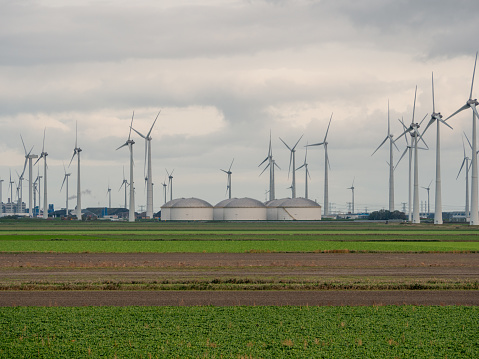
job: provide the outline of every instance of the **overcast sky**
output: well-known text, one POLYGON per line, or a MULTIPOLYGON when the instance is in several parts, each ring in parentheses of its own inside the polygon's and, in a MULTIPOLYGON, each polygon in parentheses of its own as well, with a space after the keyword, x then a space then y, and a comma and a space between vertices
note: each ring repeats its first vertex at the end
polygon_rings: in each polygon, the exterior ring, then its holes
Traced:
MULTIPOLYGON (((475 54, 479 47, 479 9, 475 1, 344 0, 306 1, 215 0, 113 1, 18 1, 0 0, 0 176, 3 180, 3 201, 7 202, 10 169, 14 180, 23 169, 24 153, 20 133, 35 155, 41 153, 43 132, 46 127, 49 201, 58 209, 65 206, 65 189, 60 193, 64 173, 62 164, 69 165, 75 142, 75 122, 78 121, 78 143, 82 150, 82 206, 106 206, 108 183, 112 189, 112 206, 123 206, 122 169, 128 177, 129 154, 127 148, 114 150, 127 140, 132 111, 136 111, 133 127, 146 133, 161 108, 161 113, 152 132, 154 207, 156 213, 164 202, 161 183, 165 180, 165 169, 174 170, 174 197, 199 197, 214 205, 226 197, 226 174, 219 169, 227 169, 234 157, 232 184, 233 197, 252 197, 263 201, 270 182, 267 171, 260 177, 259 165, 267 155, 270 129, 273 141, 273 155, 282 170, 276 172, 276 198, 290 196, 291 175, 288 180, 289 151, 278 138, 292 145, 304 134, 296 150, 297 167, 304 161, 306 143, 322 142, 330 116, 334 112, 328 137, 331 168, 329 197, 335 210, 347 210, 354 178, 356 211, 388 208, 388 145, 371 155, 387 134, 387 111, 389 99, 392 134, 398 136, 402 131, 398 118, 411 123, 415 88, 417 84, 416 121, 432 113, 431 74, 434 70, 436 110, 446 117, 464 104, 469 96, 475 54)), ((454 130, 442 128, 443 211, 462 210, 465 202, 465 176, 456 177, 463 158, 462 132, 472 135, 472 113, 465 111, 449 121, 454 130)), ((424 135, 430 151, 420 151, 420 185, 426 187, 432 181, 430 195, 433 211, 435 167, 435 126, 424 135)), ((309 191, 311 199, 323 203, 324 151, 318 147, 307 152, 311 177, 309 191)), ((144 140, 134 134, 135 181, 137 210, 146 203, 144 176, 144 140)), ((395 171, 395 203, 398 210, 407 199, 407 157, 395 171)), ((297 171, 297 196, 304 196, 304 171, 297 171)), ((70 196, 76 193, 76 166, 70 166, 70 196)), ((399 139, 395 162, 405 148, 404 139, 399 139)), ((24 200, 28 205, 28 184, 24 182, 24 200)), ((427 191, 420 189, 421 202, 427 200, 427 191)), ((472 98, 478 98, 478 82, 472 98)))

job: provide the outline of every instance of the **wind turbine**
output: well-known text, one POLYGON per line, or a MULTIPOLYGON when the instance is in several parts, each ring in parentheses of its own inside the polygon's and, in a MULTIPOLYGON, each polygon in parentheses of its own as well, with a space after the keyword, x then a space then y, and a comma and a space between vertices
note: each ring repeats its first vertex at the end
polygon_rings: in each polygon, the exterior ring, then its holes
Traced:
POLYGON ((64 177, 60 191, 60 193, 66 181, 66 203, 65 212, 65 216, 68 217, 69 211, 69 207, 68 202, 69 198, 68 193, 68 180, 71 173, 67 173, 65 167, 64 165, 64 177))
POLYGON ((24 174, 27 162, 28 160, 29 170, 29 216, 32 217, 33 215, 33 206, 32 208, 33 202, 32 203, 33 198, 33 186, 32 159, 39 157, 36 155, 31 154, 32 149, 33 151, 33 145, 31 150, 27 153, 27 152, 22 136, 20 135, 24 149, 25 153, 25 162, 23 171, 21 176, 23 180, 23 174, 24 174))
MULTIPOLYGON (((34 185, 35 187, 38 180, 38 204, 39 202, 38 206, 39 208, 38 215, 40 214, 41 200, 41 178, 43 178, 44 177, 39 175, 39 169, 38 172, 37 177, 34 182, 34 185)), ((34 203, 35 201, 35 191, 36 189, 34 187, 34 203)), ((36 204, 34 204, 34 207, 36 207, 36 204)), ((45 207, 44 210, 45 212, 45 207)))
POLYGON ((124 144, 117 148, 117 150, 123 147, 128 146, 130 153, 130 190, 129 213, 129 222, 134 222, 135 220, 135 203, 134 190, 133 167, 134 166, 133 159, 133 145, 135 142, 131 139, 132 121, 133 123, 134 114, 134 110, 133 112, 128 139, 124 144))
MULTIPOLYGON (((161 111, 160 109, 151 127, 146 136, 141 133, 132 127, 132 129, 141 137, 145 140, 145 168, 147 165, 147 173, 145 173, 145 177, 147 184, 147 201, 146 216, 149 218, 153 218, 153 193, 152 176, 151 153, 151 143, 152 137, 150 136, 153 128, 161 111)), ((144 172, 146 172, 145 169, 144 167, 144 172)))
POLYGON ((417 91, 417 87, 416 85, 415 93, 413 110, 412 121, 411 125, 394 141, 396 141, 401 137, 407 133, 411 134, 413 140, 414 156, 414 181, 413 204, 413 210, 412 223, 420 223, 419 206, 419 196, 418 173, 418 143, 419 139, 421 140, 427 145, 424 141, 419 131, 420 126, 426 117, 427 113, 419 124, 414 122, 415 110, 416 97, 417 91))
POLYGON ((12 181, 11 170, 10 171, 10 179, 9 183, 10 193, 11 194, 10 199, 11 203, 13 204, 13 184, 16 184, 14 183, 16 182, 12 181))
POLYGON ((295 149, 297 145, 303 136, 302 134, 301 136, 294 146, 291 148, 280 138, 284 145, 289 149, 290 153, 290 162, 288 174, 291 170, 292 167, 292 198, 296 198, 296 189, 295 172, 296 168, 295 167, 295 154, 296 150, 295 149))
MULTIPOLYGON (((465 216, 467 222, 470 219, 469 204, 469 166, 470 168, 469 162, 470 158, 468 157, 467 157, 464 144, 464 140, 462 139, 463 144, 464 158, 457 176, 456 179, 457 180, 465 164, 466 185, 466 191, 465 212, 465 216)), ((467 135, 466 138, 469 141, 467 138, 467 135)))
POLYGON ((473 110, 472 117, 472 173, 471 196, 471 212, 470 225, 479 225, 478 200, 478 179, 477 156, 476 119, 479 115, 476 107, 479 103, 476 99, 472 99, 475 72, 477 60, 478 52, 476 52, 476 55, 473 73, 470 93, 469 100, 467 100, 466 104, 447 118, 444 120, 446 121, 460 112, 469 108, 473 110))
POLYGON ((109 207, 107 208, 111 208, 111 190, 109 182, 108 185, 107 193, 109 196, 109 207))
POLYGON ((0 179, 0 204, 4 203, 3 202, 3 194, 2 185, 4 181, 3 179, 0 179))
POLYGON ((385 138, 371 156, 378 151, 381 146, 389 139, 389 153, 390 157, 388 165, 389 165, 389 211, 394 212, 394 174, 393 151, 393 144, 397 148, 393 140, 393 136, 390 132, 390 127, 389 104, 389 99, 388 102, 388 130, 386 138, 385 138))
MULTIPOLYGON (((440 162, 440 124, 441 122, 447 126, 452 129, 452 127, 443 120, 440 112, 436 114, 435 110, 434 91, 433 72, 432 75, 432 90, 433 112, 429 121, 424 131, 423 130, 423 135, 429 127, 436 121, 437 126, 436 137, 436 174, 435 197, 435 207, 434 224, 443 224, 442 213, 441 177, 440 162)), ((429 189, 428 191, 428 197, 429 195, 429 189)), ((428 201, 428 207, 429 205, 429 199, 428 201)), ((429 213, 429 207, 428 210, 429 213)))
POLYGON ((229 199, 231 199, 231 176, 232 172, 231 171, 232 165, 234 161, 234 157, 233 159, 228 170, 228 171, 221 169, 220 170, 227 174, 227 190, 226 188, 227 194, 229 191, 229 199))
MULTIPOLYGON (((412 222, 412 176, 411 178, 412 170, 412 153, 413 155, 412 149, 413 151, 412 142, 412 136, 411 139, 411 145, 409 145, 409 143, 407 139, 407 136, 405 136, 406 146, 406 148, 397 163, 395 167, 396 168, 406 153, 407 151, 409 154, 409 159, 408 164, 409 162, 408 183, 408 218, 409 222, 412 222)), ((407 128, 404 123, 402 119, 400 120, 399 120, 405 130, 407 130, 407 128)))
POLYGON ((165 205, 167 201, 167 187, 166 180, 165 178, 164 182, 161 183, 163 187, 164 201, 165 205))
MULTIPOLYGON (((48 207, 47 186, 47 158, 48 154, 45 150, 45 139, 46 129, 45 127, 44 132, 44 133, 42 149, 40 156, 35 163, 36 165, 43 157, 44 159, 44 177, 43 175, 44 181, 44 198, 43 213, 43 217, 44 219, 48 219, 48 207)), ((39 197, 39 208, 40 206, 40 195, 39 197)), ((40 194, 40 189, 41 187, 39 184, 39 192, 40 194)))
POLYGON ((330 119, 323 141, 323 142, 318 143, 309 145, 307 146, 319 146, 323 145, 324 146, 325 154, 325 169, 324 174, 325 172, 324 185, 324 215, 329 215, 329 201, 328 180, 328 170, 330 166, 327 147, 328 146, 327 137, 329 130, 330 125, 332 118, 333 114, 332 112, 330 119))
POLYGON ((308 145, 305 145, 306 149, 304 163, 299 167, 295 170, 298 170, 304 167, 305 169, 305 198, 308 199, 308 175, 310 179, 311 177, 308 169, 307 156, 307 149, 308 145))
POLYGON ((76 154, 77 158, 77 206, 76 210, 77 220, 82 220, 81 205, 81 188, 80 161, 80 153, 82 149, 78 147, 77 140, 77 121, 76 124, 76 130, 75 145, 74 152, 69 165, 70 166, 76 154))
POLYGON ((429 185, 427 187, 423 187, 423 186, 421 187, 427 191, 427 194, 428 198, 427 203, 427 212, 429 215, 430 211, 430 199, 429 195, 430 191, 430 185, 432 184, 432 180, 429 185))
POLYGON ((268 163, 260 174, 259 176, 261 176, 264 171, 269 167, 270 171, 270 178, 269 195, 269 199, 270 201, 275 199, 275 189, 274 172, 274 168, 275 166, 279 168, 279 166, 278 166, 273 158, 272 150, 271 131, 270 132, 270 137, 268 155, 258 166, 259 167, 265 163, 267 161, 269 162, 268 163))
POLYGON ((127 190, 128 182, 125 178, 124 167, 123 165, 123 180, 121 185, 119 189, 119 192, 123 186, 124 188, 124 207, 126 210, 127 206, 127 190))
POLYGON ((348 188, 346 188, 352 190, 352 212, 350 213, 354 214, 354 191, 355 189, 354 184, 355 178, 353 178, 352 186, 348 188))
POLYGON ((173 198, 173 192, 172 188, 173 180, 173 176, 174 168, 171 173, 171 174, 165 169, 168 175, 168 187, 170 191, 170 202, 173 198))

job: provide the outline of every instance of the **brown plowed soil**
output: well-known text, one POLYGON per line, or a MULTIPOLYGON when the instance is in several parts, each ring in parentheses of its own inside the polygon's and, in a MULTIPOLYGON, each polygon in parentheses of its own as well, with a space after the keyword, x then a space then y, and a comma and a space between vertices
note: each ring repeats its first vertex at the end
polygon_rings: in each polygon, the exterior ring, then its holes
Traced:
MULTIPOLYGON (((309 281, 322 279, 349 280, 357 278, 363 279, 397 281, 406 280, 479 281, 479 254, 453 253, 391 254, 352 253, 338 254, 326 253, 243 253, 235 254, 179 253, 76 254, 36 253, 0 253, 0 284, 5 286, 32 282, 67 283, 115 281, 120 282, 136 281, 147 282, 164 280, 183 281, 200 279, 209 280, 216 278, 251 278, 255 279, 309 281)), ((468 305, 479 305, 479 292, 475 290, 425 290, 393 291, 359 290, 337 291, 333 290, 257 291, 199 291, 175 291, 171 290, 155 291, 124 291, 120 290, 76 291, 61 290, 49 291, 6 290, 0 292, 0 306, 25 305, 50 305, 71 306, 94 305, 291 305, 371 305, 375 304, 468 305)))

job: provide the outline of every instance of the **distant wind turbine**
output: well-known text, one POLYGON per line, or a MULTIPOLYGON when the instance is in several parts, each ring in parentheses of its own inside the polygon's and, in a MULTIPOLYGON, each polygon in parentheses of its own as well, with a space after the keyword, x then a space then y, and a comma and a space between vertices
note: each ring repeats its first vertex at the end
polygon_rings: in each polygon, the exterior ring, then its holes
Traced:
POLYGON ((389 157, 390 157, 388 165, 389 165, 389 211, 394 212, 394 174, 393 151, 393 145, 398 149, 396 145, 393 140, 393 134, 391 134, 390 129, 389 105, 389 99, 388 102, 388 130, 386 138, 385 138, 373 153, 372 155, 377 152, 382 145, 389 139, 389 157))
MULTIPOLYGON (((435 194, 435 207, 434 224, 443 224, 442 213, 441 175, 440 162, 440 122, 452 129, 452 127, 443 120, 440 112, 436 114, 435 110, 434 89, 433 72, 432 74, 432 90, 433 112, 431 115, 431 118, 422 134, 422 136, 435 121, 437 125, 436 130, 436 171, 435 194)), ((428 191, 428 197, 429 195, 429 189, 428 191)), ((428 207, 429 205, 429 199, 428 201, 428 207)), ((428 212, 429 214, 429 207, 428 212)))
MULTIPOLYGON (((469 203, 469 171, 470 165, 469 163, 470 159, 466 154, 464 143, 464 140, 462 139, 464 155, 463 161, 457 176, 456 179, 457 180, 465 164, 465 179, 466 191, 465 196, 466 194, 465 205, 465 217, 467 222, 470 218, 469 203)), ((466 135, 464 134, 465 136, 469 143, 469 141, 466 135)))
POLYGON ((107 194, 109 197, 109 204, 108 208, 111 208, 111 190, 109 182, 108 184, 107 194))
POLYGON ((412 137, 413 141, 414 155, 414 181, 413 204, 413 210, 412 223, 420 223, 419 206, 419 195, 418 172, 418 143, 419 139, 421 140, 427 145, 424 141, 419 131, 420 126, 427 116, 427 114, 419 124, 414 122, 415 112, 415 108, 417 89, 416 85, 415 93, 413 110, 412 121, 411 125, 394 141, 396 141, 404 135, 410 133, 412 137))
POLYGON ((76 210, 77 220, 82 220, 81 203, 81 182, 80 161, 80 153, 82 149, 78 147, 77 136, 77 121, 76 124, 76 130, 75 145, 74 152, 69 165, 70 166, 76 154, 77 158, 77 203, 76 210))
POLYGON ((128 208, 127 205, 127 192, 128 182, 125 177, 124 169, 124 165, 123 168, 123 180, 121 185, 119 189, 119 192, 123 186, 124 188, 124 207, 125 209, 128 208))
POLYGON ((354 199, 355 199, 354 192, 355 189, 354 184, 355 178, 353 178, 352 186, 346 189, 350 189, 352 192, 352 210, 351 214, 354 214, 355 213, 354 208, 354 202, 355 204, 354 199))
POLYGON ((164 182, 161 183, 163 188, 164 200, 165 205, 167 201, 167 187, 166 180, 165 178, 164 182))
POLYGON ((308 168, 307 157, 307 150, 308 146, 306 144, 306 148, 304 162, 301 166, 296 169, 297 170, 298 170, 304 167, 305 169, 305 198, 308 199, 308 177, 311 178, 308 168))
POLYGON ((423 187, 423 186, 421 187, 427 191, 428 200, 427 198, 427 214, 431 213, 430 212, 430 199, 429 195, 430 191, 430 185, 432 184, 432 180, 427 187, 423 187))
POLYGON ((65 166, 63 166, 64 168, 64 177, 60 191, 60 193, 62 189, 64 184, 66 183, 66 199, 65 212, 65 216, 68 217, 69 213, 69 202, 68 204, 69 196, 69 191, 68 180, 71 173, 67 173, 66 170, 65 166))
POLYGON ((168 175, 168 186, 170 194, 170 202, 173 198, 173 188, 172 190, 173 182, 173 176, 174 168, 171 173, 167 172, 169 171, 165 169, 168 175))
POLYGON ((259 167, 265 163, 267 161, 269 162, 268 163, 260 174, 259 176, 261 176, 269 166, 270 172, 270 176, 269 195, 269 199, 270 201, 275 199, 275 176, 274 174, 275 166, 279 168, 279 166, 278 166, 273 158, 272 150, 271 131, 270 132, 270 137, 268 155, 258 166, 259 167))
MULTIPOLYGON (((35 163, 35 164, 39 162, 43 157, 44 159, 44 177, 43 175, 44 181, 44 195, 43 200, 44 198, 43 211, 43 217, 44 219, 48 219, 48 207, 47 186, 47 158, 48 154, 45 150, 45 141, 46 129, 45 127, 44 132, 42 150, 40 156, 35 163)), ((39 208, 40 206, 40 195, 39 197, 39 208)), ((40 190, 40 185, 39 187, 39 192, 40 190)))
POLYGON ((324 137, 323 142, 307 145, 310 146, 324 146, 325 154, 325 168, 324 175, 325 173, 324 182, 324 215, 329 215, 329 200, 328 177, 328 170, 330 167, 329 159, 328 154, 328 145, 327 138, 333 114, 332 112, 328 125, 327 130, 324 137))
POLYGON ((296 150, 295 149, 299 142, 303 136, 302 134, 299 139, 293 147, 289 147, 284 140, 280 139, 287 148, 289 149, 290 153, 290 162, 288 174, 291 172, 291 168, 292 170, 292 198, 296 198, 296 189, 295 170, 296 172, 295 163, 295 154, 296 150))
POLYGON ((27 162, 28 160, 29 170, 29 180, 28 178, 29 186, 29 216, 32 217, 33 215, 33 170, 32 165, 33 167, 32 159, 39 157, 36 155, 31 154, 32 149, 33 151, 33 145, 31 150, 27 153, 27 152, 22 136, 20 135, 24 149, 25 153, 25 162, 23 171, 21 176, 23 180, 23 177, 27 162))
POLYGON ((161 111, 160 109, 150 129, 146 135, 144 135, 138 131, 136 129, 132 128, 137 134, 145 140, 145 166, 147 170, 146 172, 144 167, 146 183, 147 181, 147 201, 146 216, 149 218, 153 218, 153 194, 152 175, 151 152, 151 139, 152 141, 151 133, 161 111))
POLYGON ((124 144, 117 148, 117 150, 123 147, 128 146, 130 154, 130 192, 129 215, 129 222, 134 222, 135 220, 135 199, 134 192, 133 165, 134 167, 133 158, 133 144, 135 143, 131 138, 131 134, 132 126, 134 115, 134 110, 133 112, 130 127, 128 139, 124 144))
POLYGON ((476 55, 473 73, 470 94, 469 98, 466 103, 466 104, 447 118, 444 120, 446 121, 460 112, 469 108, 471 108, 472 112, 472 171, 471 198, 471 212, 470 225, 479 225, 478 200, 478 179, 477 156, 477 139, 476 134, 477 130, 476 125, 476 119, 479 115, 476 107, 479 103, 476 99, 472 99, 474 80, 476 66, 478 53, 476 51, 476 55))
POLYGON ((231 176, 232 172, 231 171, 232 165, 234 161, 234 157, 229 167, 228 171, 221 169, 220 170, 227 174, 227 190, 226 188, 227 194, 229 191, 229 199, 231 199, 231 176))

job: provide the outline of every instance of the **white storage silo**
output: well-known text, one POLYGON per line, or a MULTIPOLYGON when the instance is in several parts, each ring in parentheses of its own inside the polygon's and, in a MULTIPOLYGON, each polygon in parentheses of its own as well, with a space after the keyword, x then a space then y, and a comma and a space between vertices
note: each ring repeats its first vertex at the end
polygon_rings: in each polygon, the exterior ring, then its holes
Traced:
POLYGON ((267 210, 267 220, 277 220, 278 218, 278 206, 280 206, 283 202, 288 200, 290 198, 284 198, 282 199, 277 199, 269 201, 265 203, 267 210))
POLYGON ((213 220, 213 206, 209 203, 203 200, 196 198, 183 198, 172 204, 170 208, 170 220, 181 221, 208 221, 213 220))
POLYGON ((224 207, 229 203, 234 200, 236 199, 234 198, 230 199, 226 199, 220 202, 214 206, 213 211, 213 220, 219 220, 217 221, 224 220, 224 207))
POLYGON ((224 206, 223 213, 223 219, 230 221, 236 221, 247 220, 252 221, 267 220, 266 207, 262 202, 251 198, 236 198, 224 206))
POLYGON ((170 220, 171 207, 177 202, 182 199, 180 198, 176 199, 174 199, 170 201, 169 201, 162 206, 161 207, 161 220, 170 220))
POLYGON ((303 198, 294 198, 292 199, 288 199, 280 204, 277 208, 277 220, 321 220, 321 206, 317 203, 311 200, 303 198))

